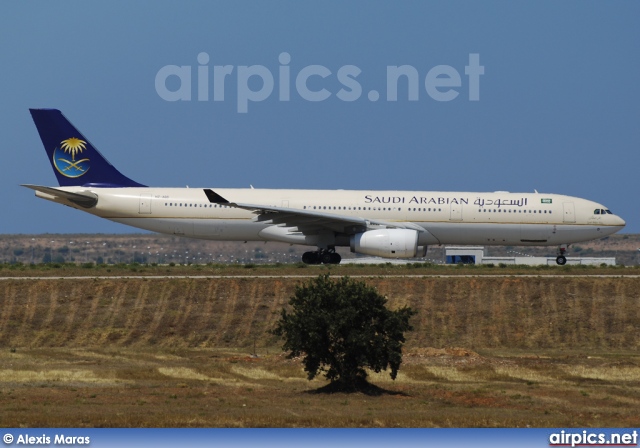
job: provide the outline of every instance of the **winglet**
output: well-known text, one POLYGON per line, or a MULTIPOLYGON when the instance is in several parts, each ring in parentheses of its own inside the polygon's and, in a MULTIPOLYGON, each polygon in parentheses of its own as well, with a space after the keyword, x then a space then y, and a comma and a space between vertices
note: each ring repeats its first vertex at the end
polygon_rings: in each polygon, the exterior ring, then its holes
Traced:
POLYGON ((208 199, 211 203, 222 204, 229 204, 229 201, 224 198, 210 189, 204 189, 204 191, 208 199))

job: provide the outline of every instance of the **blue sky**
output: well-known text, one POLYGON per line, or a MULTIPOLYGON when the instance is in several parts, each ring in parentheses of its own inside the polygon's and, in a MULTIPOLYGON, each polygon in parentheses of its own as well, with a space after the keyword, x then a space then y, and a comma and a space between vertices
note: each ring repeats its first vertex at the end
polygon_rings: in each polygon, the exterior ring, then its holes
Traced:
MULTIPOLYGON (((124 175, 151 186, 290 188, 493 191, 538 191, 572 195, 599 201, 627 220, 627 232, 640 233, 638 154, 640 139, 640 2, 543 1, 529 2, 490 1, 404 2, 264 2, 260 1, 186 2, 151 1, 67 2, 22 1, 4 4, 0 20, 0 71, 3 156, 1 233, 117 233, 135 230, 37 199, 19 183, 55 185, 55 179, 28 111, 29 107, 59 108, 124 175), (191 66, 191 101, 167 101, 157 92, 156 77, 164 66, 191 66), (442 65, 460 74, 460 81, 451 88, 458 96, 448 101, 435 100, 427 91, 428 72, 442 65), (399 83, 397 102, 387 100, 387 67, 409 65, 418 73, 418 101, 409 101, 406 79, 399 83), (264 100, 248 102, 248 113, 239 113, 239 96, 264 88, 261 79, 254 75, 242 88, 241 67, 261 66, 274 77, 274 89, 264 100), (327 67, 328 77, 310 76, 305 84, 311 92, 325 89, 331 95, 323 101, 309 101, 296 90, 297 75, 311 65, 327 67), (345 87, 336 74, 347 65, 361 70, 355 78, 363 93, 354 101, 342 101, 336 94, 345 87), (485 71, 479 78, 478 101, 470 101, 470 78, 464 71, 474 53, 485 71), (224 86, 224 100, 213 101, 214 66, 233 66, 224 86), (198 101, 198 66, 209 70, 209 100, 198 101), (280 101, 280 71, 285 65, 290 72, 290 101, 280 101), (197 63, 200 52, 210 56, 207 64, 197 63), (290 63, 281 65, 280 54, 289 53, 290 63), (379 93, 378 102, 368 99, 372 89, 379 93)), ((163 80, 168 91, 184 88, 176 75, 163 80)))

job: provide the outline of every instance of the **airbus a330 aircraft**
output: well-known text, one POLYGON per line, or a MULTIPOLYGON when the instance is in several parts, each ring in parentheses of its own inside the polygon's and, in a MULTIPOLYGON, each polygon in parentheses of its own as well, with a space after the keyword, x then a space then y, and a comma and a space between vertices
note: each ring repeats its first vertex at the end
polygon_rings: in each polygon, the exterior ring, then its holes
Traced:
POLYGON ((318 247, 303 254, 302 261, 309 264, 337 264, 342 260, 335 247, 350 246, 352 252, 390 258, 408 258, 425 255, 428 245, 456 244, 469 245, 558 246, 557 264, 566 264, 566 250, 570 244, 604 237, 623 229, 625 222, 602 205, 589 200, 555 194, 498 192, 488 193, 454 192, 311 190, 197 188, 160 188, 144 186, 123 175, 103 157, 91 143, 57 109, 30 109, 31 113, 60 187, 23 185, 36 191, 36 196, 123 224, 156 232, 202 239, 234 241, 274 241, 318 247))

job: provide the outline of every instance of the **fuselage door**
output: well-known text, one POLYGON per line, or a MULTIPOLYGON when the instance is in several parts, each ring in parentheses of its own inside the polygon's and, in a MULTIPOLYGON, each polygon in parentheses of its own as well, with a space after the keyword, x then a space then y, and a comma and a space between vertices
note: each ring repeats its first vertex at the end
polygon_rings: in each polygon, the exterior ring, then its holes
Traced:
POLYGON ((451 204, 450 207, 450 220, 453 221, 461 221, 462 219, 462 204, 451 204))
POLYGON ((144 193, 140 195, 139 210, 139 214, 151 214, 151 194, 145 193, 144 193))
POLYGON ((568 223, 572 223, 576 222, 575 217, 575 207, 573 202, 564 202, 563 205, 563 222, 568 223))

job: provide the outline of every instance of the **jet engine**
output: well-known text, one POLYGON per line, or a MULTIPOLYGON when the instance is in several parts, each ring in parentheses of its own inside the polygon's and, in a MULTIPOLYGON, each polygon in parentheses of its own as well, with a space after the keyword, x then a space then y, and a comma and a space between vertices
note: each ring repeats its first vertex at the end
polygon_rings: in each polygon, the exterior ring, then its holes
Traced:
POLYGON ((408 258, 415 257, 417 253, 418 231, 409 229, 378 229, 356 234, 350 237, 350 247, 352 252, 388 258, 408 258))

